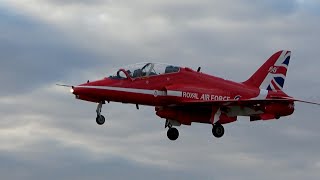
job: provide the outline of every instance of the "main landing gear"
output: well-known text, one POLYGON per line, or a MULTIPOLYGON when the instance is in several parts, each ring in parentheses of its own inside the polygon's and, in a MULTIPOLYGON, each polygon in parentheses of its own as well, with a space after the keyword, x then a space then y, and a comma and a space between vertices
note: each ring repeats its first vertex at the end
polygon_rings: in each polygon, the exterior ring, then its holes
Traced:
POLYGON ((106 103, 103 101, 102 101, 98 104, 96 112, 97 113, 96 122, 98 125, 103 125, 105 122, 105 118, 102 114, 101 116, 102 105, 106 103))
POLYGON ((175 128, 172 127, 168 129, 167 133, 167 137, 172 141, 176 140, 179 136, 179 131, 175 128))
POLYGON ((169 127, 167 128, 169 128, 167 132, 167 136, 171 141, 175 141, 179 136, 179 132, 176 128, 172 127, 172 125, 169 120, 166 120, 165 128, 169 127))
MULTIPOLYGON (((175 121, 166 120, 165 127, 166 129, 168 126, 167 137, 172 141, 174 141, 178 139, 179 135, 179 131, 175 128, 173 127, 173 123, 176 127, 177 124, 174 123, 175 121)), ((221 124, 217 122, 218 123, 213 124, 212 131, 213 136, 215 136, 217 138, 221 138, 224 134, 224 128, 221 124)))
POLYGON ((223 136, 224 134, 224 128, 220 123, 217 123, 213 124, 212 130, 212 134, 217 138, 219 138, 223 136))

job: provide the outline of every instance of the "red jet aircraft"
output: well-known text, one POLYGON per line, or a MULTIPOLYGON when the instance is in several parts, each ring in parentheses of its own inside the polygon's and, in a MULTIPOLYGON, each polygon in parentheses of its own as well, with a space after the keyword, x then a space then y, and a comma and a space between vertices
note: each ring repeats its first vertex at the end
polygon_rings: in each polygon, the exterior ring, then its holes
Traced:
POLYGON ((137 109, 142 105, 154 106, 156 115, 162 118, 166 119, 165 128, 168 128, 167 135, 170 140, 176 140, 179 135, 179 131, 172 126, 189 125, 193 122, 204 123, 213 125, 212 134, 218 138, 224 136, 224 129, 223 124, 235 122, 238 116, 246 116, 250 118, 250 121, 278 119, 281 117, 291 115, 294 111, 294 102, 297 101, 320 105, 319 103, 310 102, 299 100, 289 96, 282 91, 290 59, 291 52, 283 50, 275 53, 246 81, 238 83, 213 76, 200 72, 200 66, 196 72, 190 68, 164 64, 152 63, 140 63, 119 69, 115 74, 96 81, 89 82, 76 86, 72 86, 71 92, 75 95, 77 99, 98 103, 96 122, 100 125, 104 124, 105 118, 101 113, 102 105, 109 101, 135 104, 137 109))

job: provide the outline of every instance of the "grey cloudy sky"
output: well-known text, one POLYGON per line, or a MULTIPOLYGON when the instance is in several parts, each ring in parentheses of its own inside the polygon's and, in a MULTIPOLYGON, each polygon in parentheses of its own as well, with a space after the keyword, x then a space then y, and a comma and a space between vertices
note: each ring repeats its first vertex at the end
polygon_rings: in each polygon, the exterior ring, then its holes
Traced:
POLYGON ((133 105, 125 105, 114 103, 105 105, 103 111, 108 119, 106 126, 98 126, 95 122, 95 104, 75 100, 66 89, 54 86, 58 82, 79 84, 87 80, 103 77, 111 68, 142 61, 152 61, 178 64, 195 68, 201 66, 204 72, 239 81, 245 80, 274 52, 280 49, 292 50, 292 58, 285 86, 285 90, 292 96, 319 101, 320 81, 318 77, 319 62, 320 2, 315 0, 267 0, 254 2, 247 0, 232 1, 204 0, 197 1, 187 0, 164 0, 160 1, 140 0, 23 0, 0 0, 0 7, 0 110, 0 169, 1 179, 174 179, 293 179, 320 179, 320 134, 319 107, 309 105, 297 104, 297 109, 294 115, 277 121, 261 122, 250 122, 245 118, 240 118, 238 122, 225 126, 226 134, 222 139, 213 138, 210 125, 194 124, 190 127, 184 126, 180 127, 180 138, 175 142, 170 142, 167 138, 163 120, 155 116, 153 107, 142 107, 138 112, 133 105))

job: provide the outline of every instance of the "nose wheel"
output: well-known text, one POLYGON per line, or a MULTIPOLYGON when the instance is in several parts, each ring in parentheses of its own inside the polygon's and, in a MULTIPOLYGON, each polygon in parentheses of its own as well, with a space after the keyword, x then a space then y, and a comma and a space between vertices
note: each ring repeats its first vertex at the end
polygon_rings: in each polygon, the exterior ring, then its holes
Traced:
POLYGON ((224 128, 221 124, 217 123, 215 125, 214 123, 212 130, 212 134, 217 138, 219 138, 223 136, 224 134, 224 128))
POLYGON ((99 125, 103 125, 105 122, 105 118, 102 114, 101 116, 101 112, 103 104, 106 104, 104 103, 106 102, 103 101, 99 102, 99 103, 97 107, 96 114, 97 112, 96 123, 99 125))
POLYGON ((96 118, 96 123, 99 125, 103 125, 105 122, 105 117, 102 115, 98 116, 96 118))

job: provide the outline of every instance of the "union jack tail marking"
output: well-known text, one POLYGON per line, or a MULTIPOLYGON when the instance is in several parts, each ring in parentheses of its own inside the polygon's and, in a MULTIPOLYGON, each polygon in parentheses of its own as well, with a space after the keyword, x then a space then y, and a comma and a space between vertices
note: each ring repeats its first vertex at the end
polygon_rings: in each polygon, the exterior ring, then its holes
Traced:
POLYGON ((286 76, 290 60, 291 54, 291 53, 292 52, 283 50, 276 53, 271 56, 254 74, 246 81, 243 83, 245 84, 253 86, 272 91, 282 90, 284 86, 286 76))

